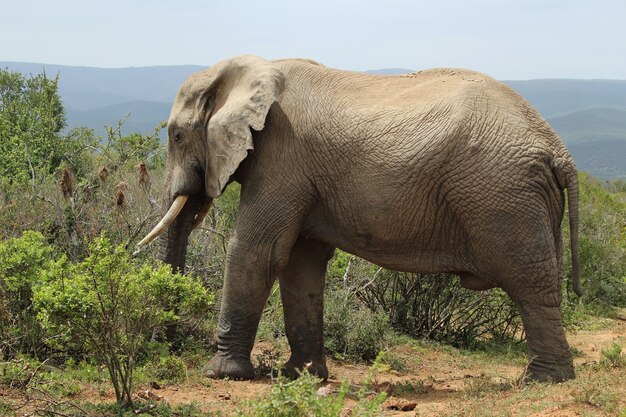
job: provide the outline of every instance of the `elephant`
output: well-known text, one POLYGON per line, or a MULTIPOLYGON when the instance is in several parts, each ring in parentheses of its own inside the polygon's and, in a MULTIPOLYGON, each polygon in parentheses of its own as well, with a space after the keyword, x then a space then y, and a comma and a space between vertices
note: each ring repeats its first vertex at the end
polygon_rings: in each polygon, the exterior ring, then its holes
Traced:
POLYGON ((190 76, 181 86, 174 101, 168 123, 168 148, 165 197, 169 210, 155 228, 138 244, 141 248, 161 234, 160 254, 165 262, 183 271, 189 234, 205 218, 213 200, 234 180, 241 185, 239 208, 233 233, 228 243, 224 285, 216 333, 217 351, 203 371, 212 378, 253 379, 255 372, 250 358, 260 318, 273 284, 278 279, 284 311, 285 329, 291 353, 283 369, 293 375, 303 368, 324 379, 328 377, 323 338, 323 299, 326 266, 337 248, 389 269, 407 272, 457 274, 463 287, 478 290, 501 287, 518 305, 527 338, 529 361, 524 376, 526 380, 559 382, 576 377, 561 314, 563 263, 561 224, 567 199, 571 235, 572 283, 579 295, 578 178, 573 159, 555 132, 531 105, 507 86, 481 73, 460 69, 431 69, 404 75, 378 75, 332 69, 307 59, 268 60, 247 54, 228 59, 190 76))

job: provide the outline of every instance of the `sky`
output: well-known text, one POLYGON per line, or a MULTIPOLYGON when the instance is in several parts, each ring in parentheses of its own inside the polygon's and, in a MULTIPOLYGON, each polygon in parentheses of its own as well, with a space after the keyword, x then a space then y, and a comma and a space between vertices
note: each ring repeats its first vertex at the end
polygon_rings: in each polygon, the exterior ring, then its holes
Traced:
POLYGON ((0 0, 0 60, 114 68, 118 67, 191 64, 207 66, 235 55, 254 54, 269 59, 292 57, 310 58, 331 67, 353 70, 368 70, 388 68, 424 69, 434 67, 463 67, 485 72, 499 79, 514 80, 545 78, 626 79, 626 0, 368 0, 262 1, 224 0, 0 0))

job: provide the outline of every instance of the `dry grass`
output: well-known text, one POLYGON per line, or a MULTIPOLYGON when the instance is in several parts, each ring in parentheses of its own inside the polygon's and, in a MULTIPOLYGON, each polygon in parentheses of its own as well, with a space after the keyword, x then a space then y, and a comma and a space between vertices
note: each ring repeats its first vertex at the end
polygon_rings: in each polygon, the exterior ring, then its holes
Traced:
MULTIPOLYGON (((468 352, 441 345, 419 342, 402 343, 387 353, 385 369, 376 376, 375 386, 391 393, 386 404, 391 407, 400 403, 416 404, 412 411, 384 410, 386 416, 626 416, 626 367, 620 361, 616 346, 626 347, 626 322, 617 320, 599 330, 581 331, 567 336, 577 351, 576 362, 577 379, 560 384, 531 384, 520 388, 515 382, 522 371, 525 359, 522 353, 515 350, 507 352, 468 352)), ((201 376, 198 367, 189 370, 186 382, 153 388, 148 380, 138 390, 151 390, 165 402, 178 407, 187 404, 196 404, 197 413, 189 416, 214 415, 229 416, 237 411, 245 401, 259 398, 268 392, 272 382, 268 377, 254 381, 210 381, 201 376)), ((367 379, 368 365, 331 361, 328 366, 332 375, 326 389, 332 392, 344 379, 357 388, 367 379)), ((115 398, 103 383, 85 383, 78 393, 74 392, 66 400, 91 403, 112 402, 115 398)), ((8 416, 10 406, 16 407, 24 403, 25 394, 18 390, 0 389, 0 409, 8 416)), ((287 357, 286 352, 272 350, 272 355, 268 356, 268 342, 261 344, 253 354, 273 364, 276 355, 287 357)), ((18 415, 26 415, 36 407, 32 404, 19 410, 18 415)), ((355 407, 355 400, 348 400, 348 406, 355 407)))

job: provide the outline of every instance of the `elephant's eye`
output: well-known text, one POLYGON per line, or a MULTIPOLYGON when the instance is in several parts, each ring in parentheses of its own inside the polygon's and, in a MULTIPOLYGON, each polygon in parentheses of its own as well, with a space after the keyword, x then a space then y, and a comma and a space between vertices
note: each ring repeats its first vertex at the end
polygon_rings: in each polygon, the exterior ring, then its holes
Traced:
POLYGON ((181 142, 183 137, 182 138, 182 133, 180 131, 176 131, 174 134, 174 141, 178 143, 180 143, 181 142))

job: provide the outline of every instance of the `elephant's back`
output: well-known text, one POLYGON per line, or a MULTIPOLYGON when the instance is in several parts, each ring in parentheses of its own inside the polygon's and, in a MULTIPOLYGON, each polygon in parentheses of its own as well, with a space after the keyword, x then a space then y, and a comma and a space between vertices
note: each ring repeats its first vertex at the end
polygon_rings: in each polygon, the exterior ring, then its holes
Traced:
POLYGON ((329 68, 313 61, 291 59, 274 62, 287 76, 291 91, 300 93, 321 95, 358 105, 362 103, 375 104, 381 107, 404 107, 422 103, 435 102, 443 100, 456 100, 476 89, 500 88, 497 81, 486 75, 472 70, 452 68, 439 68, 397 75, 374 74, 329 68))
POLYGON ((288 89, 281 99, 284 109, 299 137, 305 137, 312 143, 322 145, 315 149, 329 149, 350 156, 351 166, 364 169, 384 169, 392 176, 410 169, 420 176, 431 174, 443 178, 464 176, 459 170, 474 172, 480 167, 494 175, 505 177, 531 175, 539 163, 549 168, 555 158, 572 159, 559 137, 540 114, 522 97, 506 85, 482 73, 465 69, 449 68, 436 68, 403 75, 379 75, 338 70, 299 60, 289 60, 277 63, 288 77, 288 89), (335 136, 328 132, 342 132, 335 136))

